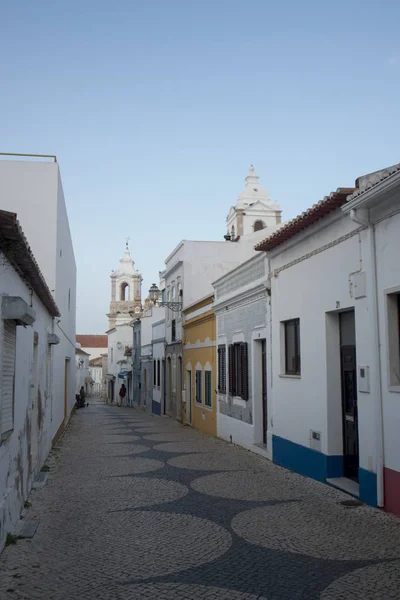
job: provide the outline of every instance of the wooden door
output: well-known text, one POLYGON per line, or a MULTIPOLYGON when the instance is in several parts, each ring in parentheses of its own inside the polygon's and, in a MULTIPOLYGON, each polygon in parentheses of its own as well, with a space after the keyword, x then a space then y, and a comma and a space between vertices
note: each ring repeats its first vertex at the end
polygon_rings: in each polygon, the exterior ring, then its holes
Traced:
POLYGON ((358 481, 359 456, 358 423, 357 396, 356 361, 355 328, 354 310, 340 314, 341 354, 342 407, 343 431, 343 447, 344 469, 344 476, 358 481))
POLYGON ((264 338, 261 342, 261 353, 262 385, 262 407, 263 429, 263 443, 267 445, 268 416, 267 411, 267 375, 266 371, 267 367, 266 354, 266 341, 264 338))
POLYGON ((187 372, 186 393, 186 402, 187 418, 187 422, 192 425, 192 373, 191 369, 188 369, 187 372))

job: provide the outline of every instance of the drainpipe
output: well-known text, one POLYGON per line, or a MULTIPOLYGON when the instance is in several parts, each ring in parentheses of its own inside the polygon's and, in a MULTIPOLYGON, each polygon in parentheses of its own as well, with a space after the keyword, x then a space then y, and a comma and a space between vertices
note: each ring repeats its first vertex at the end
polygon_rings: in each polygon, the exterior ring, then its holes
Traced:
POLYGON ((372 302, 372 311, 375 317, 374 321, 373 330, 374 341, 373 345, 378 378, 378 396, 375 404, 376 446, 377 491, 377 506, 383 508, 384 504, 383 465, 384 465, 383 426, 382 378, 381 367, 381 345, 379 321, 378 300, 377 274, 376 257, 376 248, 375 229, 374 225, 370 222, 367 210, 359 209, 352 209, 350 212, 350 217, 352 221, 368 228, 371 264, 372 285, 373 291, 371 300, 372 302))

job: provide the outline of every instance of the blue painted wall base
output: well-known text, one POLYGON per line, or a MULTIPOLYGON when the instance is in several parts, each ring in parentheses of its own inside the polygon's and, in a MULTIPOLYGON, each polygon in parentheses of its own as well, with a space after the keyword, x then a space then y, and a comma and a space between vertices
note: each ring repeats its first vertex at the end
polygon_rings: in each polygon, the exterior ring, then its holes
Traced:
POLYGON ((323 482, 328 478, 339 477, 343 476, 343 456, 337 455, 329 456, 317 451, 285 439, 279 436, 273 435, 272 441, 273 449, 273 462, 301 474, 323 482))
POLYGON ((362 501, 372 506, 377 506, 377 475, 374 473, 360 467, 358 471, 359 483, 359 496, 362 501))
POLYGON ((160 415, 161 413, 161 404, 153 400, 152 403, 152 410, 153 414, 160 415))

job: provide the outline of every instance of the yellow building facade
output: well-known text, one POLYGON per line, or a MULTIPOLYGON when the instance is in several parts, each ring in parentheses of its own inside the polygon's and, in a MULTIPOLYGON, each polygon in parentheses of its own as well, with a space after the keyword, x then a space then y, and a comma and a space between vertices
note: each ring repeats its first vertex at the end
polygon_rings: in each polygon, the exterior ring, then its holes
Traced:
POLYGON ((217 432, 216 412, 216 319, 212 308, 213 296, 209 296, 184 310, 184 337, 183 352, 185 391, 184 416, 184 422, 208 434, 216 436, 217 432))

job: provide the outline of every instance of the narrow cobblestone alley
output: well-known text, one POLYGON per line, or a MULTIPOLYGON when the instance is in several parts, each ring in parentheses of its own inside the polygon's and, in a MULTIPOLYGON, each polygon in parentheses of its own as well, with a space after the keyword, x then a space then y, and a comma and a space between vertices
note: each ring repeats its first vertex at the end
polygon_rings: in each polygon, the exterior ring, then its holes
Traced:
POLYGON ((206 598, 210 600, 300 599, 387 599, 400 597, 400 521, 367 506, 345 507, 342 503, 348 496, 329 487, 280 468, 262 458, 163 418, 147 416, 136 410, 93 404, 74 415, 63 439, 48 459, 50 469, 47 486, 32 493, 26 518, 40 520, 35 536, 6 548, 1 556, 0 595, 2 599, 85 600, 157 600, 206 598))

